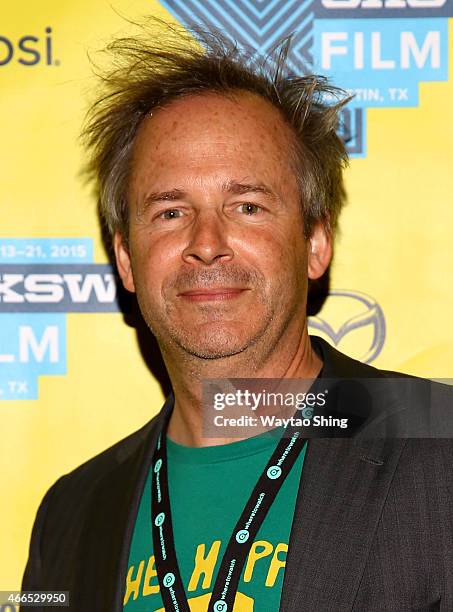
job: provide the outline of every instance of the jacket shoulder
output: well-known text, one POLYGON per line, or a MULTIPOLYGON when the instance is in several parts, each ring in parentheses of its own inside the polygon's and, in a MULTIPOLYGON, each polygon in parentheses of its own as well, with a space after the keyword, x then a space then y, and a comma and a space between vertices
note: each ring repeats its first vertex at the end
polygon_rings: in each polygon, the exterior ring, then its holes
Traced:
POLYGON ((128 488, 139 470, 144 453, 155 435, 162 411, 140 429, 127 436, 58 479, 46 493, 39 507, 33 528, 30 544, 29 556, 22 583, 22 590, 34 590, 52 586, 56 584, 68 585, 72 584, 74 568, 77 564, 77 545, 69 545, 69 542, 81 542, 84 534, 99 512, 103 517, 102 521, 108 522, 108 514, 102 509, 102 505, 110 501, 118 510, 128 497, 128 488))

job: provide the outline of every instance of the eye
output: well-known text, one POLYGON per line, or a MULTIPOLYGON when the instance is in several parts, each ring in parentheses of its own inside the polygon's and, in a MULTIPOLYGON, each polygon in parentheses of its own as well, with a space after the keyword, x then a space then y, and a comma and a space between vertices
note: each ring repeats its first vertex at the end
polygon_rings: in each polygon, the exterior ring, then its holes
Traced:
POLYGON ((238 208, 239 211, 244 214, 250 216, 256 215, 258 213, 262 210, 261 207, 255 204, 251 203, 242 203, 238 208))
POLYGON ((183 215, 182 214, 180 210, 176 209, 169 209, 159 214, 159 218, 166 219, 164 220, 169 220, 178 218, 183 215))

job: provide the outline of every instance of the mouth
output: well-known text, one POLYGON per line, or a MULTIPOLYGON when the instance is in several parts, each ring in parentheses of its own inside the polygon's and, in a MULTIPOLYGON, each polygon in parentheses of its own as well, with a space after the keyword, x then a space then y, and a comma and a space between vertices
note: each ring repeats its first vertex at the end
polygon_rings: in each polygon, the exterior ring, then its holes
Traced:
POLYGON ((223 301, 235 299, 249 290, 245 288, 229 287, 221 287, 219 288, 206 288, 190 290, 179 293, 178 296, 188 301, 193 302, 218 301, 223 301))

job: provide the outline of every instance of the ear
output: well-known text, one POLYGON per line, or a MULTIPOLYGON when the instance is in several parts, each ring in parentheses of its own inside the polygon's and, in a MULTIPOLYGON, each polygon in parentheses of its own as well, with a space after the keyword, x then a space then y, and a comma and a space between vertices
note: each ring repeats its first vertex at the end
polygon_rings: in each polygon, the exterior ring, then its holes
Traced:
POLYGON ((328 267, 332 258, 333 249, 332 246, 332 235, 321 222, 314 225, 311 235, 308 240, 308 277, 313 280, 320 278, 324 273, 328 267))
POLYGON ((135 292, 135 287, 132 273, 130 255, 129 250, 121 233, 117 231, 114 236, 114 249, 117 267, 125 289, 131 292, 135 292))

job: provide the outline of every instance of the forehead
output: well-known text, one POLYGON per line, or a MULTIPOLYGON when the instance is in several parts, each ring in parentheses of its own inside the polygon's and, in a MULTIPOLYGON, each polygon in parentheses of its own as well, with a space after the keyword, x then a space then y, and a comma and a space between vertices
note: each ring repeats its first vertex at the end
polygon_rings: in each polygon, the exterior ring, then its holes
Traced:
POLYGON ((214 130, 223 130, 228 134, 233 127, 240 131, 236 134, 258 132, 263 141, 270 138, 287 147, 290 131, 279 112, 272 104, 255 94, 237 91, 228 95, 212 92, 190 95, 173 101, 164 107, 153 112, 141 126, 139 137, 149 130, 156 132, 161 132, 160 137, 168 130, 182 129, 186 130, 191 128, 197 131, 201 136, 205 133, 209 134, 214 130))
POLYGON ((163 171, 183 165, 189 170, 195 167, 199 170, 222 168, 227 172, 229 166, 239 165, 248 171, 252 168, 259 174, 286 174, 292 174, 292 149, 293 135, 291 129, 285 122, 279 111, 268 102, 255 94, 239 92, 229 96, 213 93, 205 93, 183 97, 152 113, 141 124, 134 143, 132 166, 132 179, 140 179, 142 175, 156 170, 163 171))

